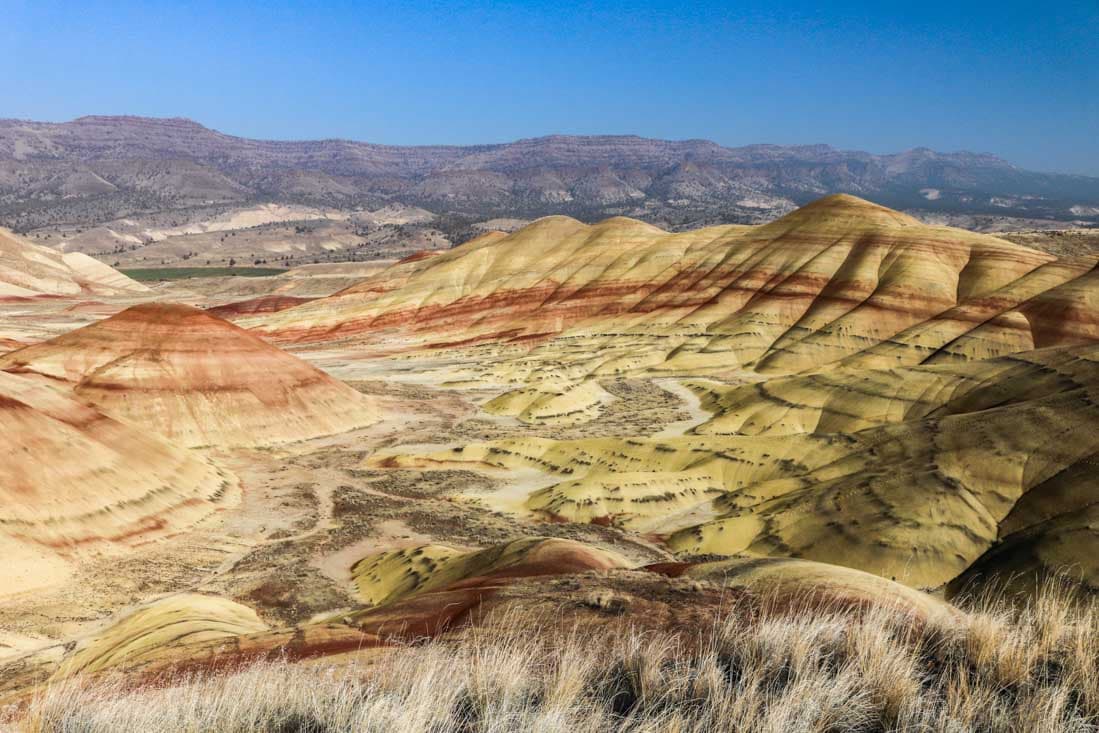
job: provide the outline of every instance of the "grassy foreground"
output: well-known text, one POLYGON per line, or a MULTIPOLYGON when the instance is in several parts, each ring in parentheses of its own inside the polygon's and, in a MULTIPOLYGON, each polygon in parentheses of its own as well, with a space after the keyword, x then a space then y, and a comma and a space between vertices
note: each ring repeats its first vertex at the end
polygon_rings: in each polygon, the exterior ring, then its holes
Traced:
POLYGON ((211 732, 462 731, 741 731, 1099 731, 1099 615, 1095 606, 1078 606, 1050 594, 1019 612, 992 605, 957 616, 956 621, 916 627, 883 610, 862 614, 818 614, 791 608, 734 612, 703 638, 633 633, 607 638, 539 639, 528 634, 486 640, 472 632, 456 643, 435 642, 395 650, 370 665, 331 667, 273 662, 206 675, 180 675, 134 689, 120 678, 56 682, 22 710, 20 730, 97 732, 142 730, 211 732))
POLYGON ((162 281, 206 277, 238 276, 247 277, 261 277, 278 275, 288 270, 283 268, 248 267, 167 267, 163 268, 148 268, 120 269, 121 273, 139 282, 162 281))

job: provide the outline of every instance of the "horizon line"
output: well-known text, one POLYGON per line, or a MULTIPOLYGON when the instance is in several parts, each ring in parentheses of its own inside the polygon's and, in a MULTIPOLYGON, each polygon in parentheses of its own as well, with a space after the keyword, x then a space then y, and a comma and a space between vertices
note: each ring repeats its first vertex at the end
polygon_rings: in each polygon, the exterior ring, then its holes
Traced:
MULTIPOLYGON (((669 138, 648 136, 636 133, 591 133, 585 134, 552 132, 492 142, 450 143, 425 143, 397 144, 345 137, 301 137, 297 138, 251 137, 224 131, 207 125, 192 117, 177 115, 163 116, 131 114, 87 114, 61 121, 13 117, 0 117, 0 123, 22 123, 56 125, 68 125, 84 120, 129 120, 188 123, 217 134, 241 140, 276 143, 339 142, 397 148, 461 148, 500 147, 523 142, 560 138, 586 139, 605 138, 619 138, 682 144, 701 143, 713 145, 726 150, 736 150, 761 147, 786 149, 807 148, 825 148, 840 153, 859 153, 881 157, 886 157, 924 151, 940 155, 968 155, 991 158, 1016 168, 1016 164, 994 152, 964 149, 950 150, 937 150, 926 145, 918 145, 891 152, 874 152, 864 149, 837 147, 828 142, 805 143, 782 143, 760 142, 727 145, 708 138, 669 138)), ((1091 177, 1099 177, 1073 173, 1057 173, 1061 175, 1091 177)))

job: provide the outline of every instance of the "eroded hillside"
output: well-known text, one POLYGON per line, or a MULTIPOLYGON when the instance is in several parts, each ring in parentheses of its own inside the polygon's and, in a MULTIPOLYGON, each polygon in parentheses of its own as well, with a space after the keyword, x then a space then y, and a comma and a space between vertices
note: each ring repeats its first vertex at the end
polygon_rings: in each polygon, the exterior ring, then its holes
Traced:
MULTIPOLYGON (((849 196, 821 199, 767 226, 713 228, 672 235, 640 222, 616 218, 591 227, 565 218, 543 219, 513 234, 482 239, 430 259, 397 266, 334 296, 245 322, 269 337, 297 348, 422 358, 428 375, 456 386, 481 385, 501 392, 483 405, 486 412, 533 426, 584 426, 617 399, 605 387, 619 379, 654 379, 690 392, 706 415, 682 435, 577 438, 523 437, 410 456, 381 453, 368 460, 371 467, 466 467, 542 472, 550 485, 531 492, 522 508, 543 516, 610 524, 661 535, 678 552, 798 557, 854 567, 932 590, 953 581, 980 560, 983 579, 1012 577, 1021 568, 1001 551, 998 563, 981 556, 1045 523, 1055 523, 1027 545, 1059 543, 1056 518, 1073 516, 1096 500, 1087 468, 1099 446, 1092 438, 1099 373, 1093 344, 1097 339, 1095 258, 1064 260, 989 236, 922 224, 909 217, 849 196)), ((1051 573, 1055 565, 1074 565, 1086 586, 1099 582, 1087 560, 1096 538, 1073 524, 1072 561, 1025 564, 1029 572, 1051 573)), ((362 364, 353 359, 336 366, 351 374, 362 364)))
POLYGON ((677 233, 621 216, 590 225, 565 217, 546 217, 510 233, 488 232, 461 246, 370 269, 329 266, 270 278, 202 282, 86 299, 30 297, 4 305, 21 341, 0 358, 1 417, 16 443, 0 530, 18 584, 0 613, 0 690, 14 702, 48 681, 111 672, 146 681, 171 669, 206 670, 255 659, 324 657, 336 663, 393 653, 426 636, 451 641, 521 632, 620 634, 626 628, 690 636, 734 605, 752 619, 770 604, 831 614, 874 607, 922 628, 961 619, 949 601, 1005 584, 1022 598, 1055 576, 1077 595, 1099 590, 1099 499, 1092 471, 1099 444, 1099 322, 1095 257, 1062 258, 991 236, 932 225, 853 197, 834 195, 761 226, 724 225, 677 233))

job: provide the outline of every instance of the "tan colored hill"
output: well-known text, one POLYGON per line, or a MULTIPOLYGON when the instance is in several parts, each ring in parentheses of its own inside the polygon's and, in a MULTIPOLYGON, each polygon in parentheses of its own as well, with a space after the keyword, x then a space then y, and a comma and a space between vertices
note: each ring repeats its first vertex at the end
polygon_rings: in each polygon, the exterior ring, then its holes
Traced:
POLYGON ((372 400, 302 361, 270 345, 250 333, 197 308, 182 305, 151 303, 132 307, 112 317, 45 342, 12 352, 0 359, 0 369, 36 377, 71 389, 76 396, 112 415, 156 430, 181 445, 253 445, 307 438, 362 427, 375 421, 378 415, 372 400))
MULTIPOLYGON (((382 553, 362 559, 352 569, 353 580, 367 608, 353 615, 370 629, 380 620, 399 620, 402 612, 429 628, 446 628, 428 618, 459 618, 473 608, 483 611, 493 594, 510 585, 551 577, 600 574, 605 577, 635 567, 622 556, 584 543, 567 540, 531 537, 471 552, 438 545, 427 545, 382 553)), ((950 612, 946 605, 922 593, 864 572, 801 560, 738 557, 720 561, 664 563, 635 568, 672 578, 689 578, 710 583, 717 589, 747 590, 783 602, 796 601, 825 608, 867 605, 891 608, 926 619, 950 612)), ((612 604, 613 592, 591 598, 593 604, 612 604)))
POLYGON ((724 561, 661 563, 634 568, 619 555, 581 542, 542 538, 529 538, 472 552, 462 552, 439 546, 413 548, 366 558, 356 565, 356 578, 367 599, 377 604, 355 611, 346 618, 371 635, 394 639, 469 633, 466 625, 494 634, 508 634, 529 625, 550 625, 567 633, 593 625, 592 615, 602 617, 598 625, 616 618, 639 629, 670 629, 694 635, 718 607, 728 613, 741 601, 752 607, 762 602, 780 607, 798 606, 816 612, 884 607, 918 621, 949 620, 955 612, 950 606, 923 593, 867 573, 811 562, 785 559, 731 558, 724 561))
POLYGON ((79 253, 62 253, 33 244, 4 229, 0 229, 0 297, 29 297, 41 295, 77 296, 86 295, 116 295, 148 292, 148 288, 90 257, 79 253))
POLYGON ((706 376, 743 381, 834 366, 873 368, 964 361, 1099 339, 1099 323, 1092 299, 1096 287, 1095 258, 1065 261, 990 236, 923 224, 910 217, 850 196, 831 196, 760 227, 723 226, 674 234, 622 217, 589 226, 564 217, 544 218, 512 234, 484 237, 427 260, 397 265, 334 296, 241 322, 271 338, 318 346, 335 343, 373 353, 419 351, 503 343, 520 349, 519 357, 485 359, 469 351, 465 372, 448 378, 489 384, 514 383, 521 392, 493 405, 500 413, 536 423, 573 424, 598 416, 607 399, 585 380, 641 376, 706 376))
POLYGON ((222 598, 189 593, 175 596, 154 603, 127 616, 83 644, 58 671, 57 677, 120 668, 134 669, 161 659, 165 650, 170 649, 182 639, 186 639, 188 644, 202 644, 266 630, 266 626, 253 610, 222 598))
POLYGON ((651 565, 648 569, 675 577, 682 577, 714 583, 725 589, 746 589, 786 603, 796 601, 810 607, 814 605, 823 608, 890 608, 920 619, 949 618, 952 611, 948 605, 927 594, 912 589, 900 583, 892 582, 871 574, 834 565, 797 559, 781 558, 734 557, 729 559, 694 563, 672 563, 651 565))
POLYGON ((0 372, 0 431, 5 437, 5 458, 0 464, 0 546, 6 559, 0 571, 0 585, 5 593, 29 590, 54 583, 66 575, 70 559, 83 553, 112 552, 163 536, 206 516, 233 497, 237 483, 232 475, 199 456, 171 445, 151 433, 118 421, 54 389, 27 378, 0 372))
POLYGON ((952 624, 962 614, 933 597, 870 574, 805 561, 740 558, 700 563, 664 563, 637 567, 615 553, 578 541, 532 537, 469 552, 442 546, 423 546, 366 557, 355 566, 355 577, 365 605, 343 610, 333 618, 319 617, 295 628, 269 628, 250 607, 219 597, 185 592, 155 601, 120 616, 55 659, 48 654, 29 655, 18 670, 25 683, 107 671, 149 679, 171 668, 190 670, 271 658, 332 658, 352 652, 360 654, 434 637, 452 639, 547 633, 552 628, 567 635, 586 630, 620 633, 626 628, 687 634, 691 639, 710 628, 716 614, 743 614, 746 624, 755 615, 795 607, 826 614, 875 609, 895 611, 899 622, 952 624))
MULTIPOLYGON (((933 367, 910 371, 923 378, 897 382, 922 400, 894 398, 866 374, 832 375, 815 400, 836 405, 825 412, 797 405, 765 391, 767 384, 731 390, 764 396, 739 403, 688 436, 663 438, 515 439, 466 446, 421 457, 376 456, 371 466, 441 467, 459 465, 512 470, 535 469, 558 478, 559 482, 531 494, 525 506, 534 512, 575 521, 611 522, 638 531, 668 534, 670 547, 683 552, 797 557, 862 569, 922 587, 937 587, 957 577, 1006 536, 1052 518, 1067 517, 1099 501, 1087 468, 1099 448, 1099 349, 1090 347, 1020 356, 1010 368, 990 366, 988 378, 965 378, 975 368, 933 367), (814 432, 821 421, 852 431, 814 432), (761 434, 737 432, 744 426, 761 434)), ((1086 561, 1099 546, 1099 535, 1084 526, 1060 552, 1065 563, 1086 561)))
POLYGON ((535 469, 559 480, 530 494, 524 508, 543 516, 602 523, 665 536, 674 551, 801 558, 853 567, 929 589, 951 582, 996 548, 1025 538, 1030 558, 1002 553, 981 575, 986 579, 1018 571, 1045 576, 1056 566, 1083 563, 1077 579, 1093 582, 1087 559, 1099 549, 1093 525, 1068 520, 1098 501, 1085 467, 1099 450, 1099 288, 1094 259, 1065 261, 991 237, 922 224, 910 217, 845 195, 820 200, 768 225, 668 234, 636 222, 614 219, 591 227, 560 218, 538 221, 522 231, 395 271, 386 290, 381 276, 338 295, 269 316, 261 327, 276 336, 360 345, 370 349, 423 351, 449 344, 455 383, 515 386, 484 404, 485 411, 537 426, 594 425, 613 397, 601 386, 610 378, 670 376, 685 379, 712 416, 681 437, 512 438, 419 456, 387 451, 368 460, 370 467, 468 467, 511 472, 535 469), (1052 544, 1070 531, 1073 543, 1052 544))
MULTIPOLYGON (((494 231, 433 258, 403 263, 338 294, 331 300, 264 323, 262 329, 279 337, 310 341, 358 335, 369 341, 396 328, 407 330, 411 340, 431 340, 450 329, 457 339, 511 337, 560 331, 568 323, 560 320, 552 294, 559 289, 562 299, 581 287, 610 278, 607 268, 622 256, 625 249, 636 249, 638 259, 645 257, 647 240, 666 234, 653 226, 621 218, 590 227, 563 216, 546 217, 508 236, 494 231)), ((584 304, 584 312, 570 313, 570 321, 598 310, 598 304, 584 304)), ((618 269, 622 274, 630 269, 630 262, 621 262, 618 269)), ((702 238, 713 236, 708 230, 703 230, 702 238)))
POLYGON ((583 368, 598 374, 641 369, 658 370, 790 372, 850 357, 900 335, 909 349, 887 357, 909 363, 1005 353, 1095 337, 1095 322, 1067 315, 1057 298, 1087 280, 1093 262, 1060 264, 1051 256, 984 235, 921 224, 912 218, 849 196, 831 196, 761 227, 724 226, 673 235, 641 222, 618 218, 590 226, 562 217, 545 218, 509 235, 469 243, 431 259, 395 268, 339 294, 255 323, 272 336, 309 342, 349 338, 372 344, 395 342, 405 347, 489 340, 545 339, 566 331, 587 343, 583 368), (643 344, 645 357, 627 353, 627 346, 643 344), (920 326, 932 322, 938 342, 920 326))
POLYGON ((469 582, 476 578, 491 578, 497 581, 507 578, 552 575, 630 567, 629 562, 619 555, 573 541, 542 538, 528 538, 478 551, 465 552, 444 546, 430 545, 386 552, 360 560, 352 568, 353 581, 362 600, 371 605, 383 605, 423 592, 469 582))
POLYGON ((234 302, 212 307, 205 309, 211 314, 228 320, 253 315, 276 312, 300 305, 313 299, 313 298, 282 295, 275 294, 234 302))

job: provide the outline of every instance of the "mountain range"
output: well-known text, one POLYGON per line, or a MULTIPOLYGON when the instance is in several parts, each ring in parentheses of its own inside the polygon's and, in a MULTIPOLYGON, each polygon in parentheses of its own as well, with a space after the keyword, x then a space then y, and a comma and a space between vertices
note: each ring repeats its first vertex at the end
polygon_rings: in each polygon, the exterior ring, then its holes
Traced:
POLYGON ((1023 170, 994 155, 965 152, 941 153, 923 147, 888 155, 841 150, 825 145, 724 147, 706 140, 669 141, 629 136, 548 136, 498 144, 466 146, 390 146, 343 140, 269 141, 230 136, 190 120, 91 115, 64 123, 0 120, 0 222, 21 232, 58 224, 95 224, 130 215, 222 204, 277 202, 350 209, 400 203, 444 214, 478 218, 567 214, 587 221, 622 214, 676 229, 711 223, 762 222, 828 193, 850 193, 927 217, 990 216, 1099 225, 1099 178, 1023 170))

